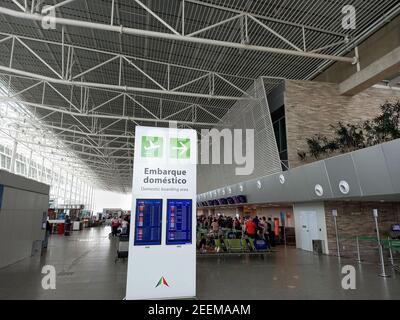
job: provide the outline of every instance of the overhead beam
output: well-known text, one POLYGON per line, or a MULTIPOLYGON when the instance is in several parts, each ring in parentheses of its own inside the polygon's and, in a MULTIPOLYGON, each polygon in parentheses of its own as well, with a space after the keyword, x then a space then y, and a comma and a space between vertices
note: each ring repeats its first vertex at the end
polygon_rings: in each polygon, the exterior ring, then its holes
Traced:
POLYGON ((25 11, 25 7, 21 4, 20 4, 18 0, 12 0, 13 3, 17 6, 23 11, 25 11))
POLYGON ((133 0, 139 5, 146 11, 162 24, 166 27, 172 32, 177 35, 179 34, 178 32, 165 21, 161 18, 154 12, 148 7, 142 3, 142 2, 138 0, 133 0))
POLYGON ((352 65, 337 63, 330 61, 326 61, 322 62, 315 72, 311 73, 305 80, 335 83, 339 84, 344 81, 357 72, 358 68, 363 69, 390 52, 400 45, 400 2, 375 21, 367 28, 354 38, 353 38, 349 44, 338 51, 337 54, 351 56, 356 55, 360 57, 356 67, 352 65), (355 51, 359 51, 357 55, 355 51))
MULTIPOLYGON (((50 40, 42 39, 35 38, 24 35, 20 35, 16 33, 1 32, 0 30, 0 35, 5 36, 5 38, 0 40, 0 44, 2 41, 6 41, 13 38, 13 37, 31 41, 34 42, 47 44, 59 46, 65 46, 66 48, 70 48, 97 53, 113 56, 115 58, 124 57, 132 61, 139 61, 153 63, 158 65, 162 65, 166 67, 171 67, 178 68, 186 70, 196 71, 206 73, 215 72, 208 69, 204 69, 192 67, 186 65, 182 65, 174 63, 160 61, 142 57, 117 53, 110 51, 79 45, 74 45, 64 42, 65 43, 50 40)), ((227 73, 217 73, 222 76, 227 76, 245 80, 250 80, 254 81, 255 79, 243 76, 236 75, 227 73)))
POLYGON ((99 83, 95 83, 82 81, 74 81, 62 79, 53 78, 42 75, 4 66, 0 66, 0 70, 14 74, 29 77, 35 79, 63 85, 92 88, 107 89, 126 92, 137 92, 157 94, 175 96, 194 97, 206 99, 211 99, 232 101, 251 100, 251 98, 247 97, 222 96, 218 95, 205 94, 189 92, 185 92, 166 90, 135 87, 115 85, 99 83))
POLYGON ((212 3, 195 0, 184 0, 188 3, 195 4, 201 6, 219 10, 232 13, 239 14, 251 15, 256 18, 268 21, 282 24, 300 28, 305 28, 305 29, 323 33, 326 34, 343 37, 346 36, 345 34, 331 31, 316 27, 309 26, 302 24, 297 23, 271 17, 241 10, 235 9, 225 6, 219 5, 212 3))
MULTIPOLYGON (((164 123, 168 124, 172 122, 176 122, 179 124, 195 125, 202 126, 210 127, 219 125, 215 123, 195 122, 191 121, 169 120, 156 118, 144 118, 127 116, 119 115, 108 114, 90 113, 81 113, 63 109, 59 108, 59 107, 19 100, 19 99, 4 96, 0 97, 0 101, 7 102, 19 103, 25 105, 49 111, 54 112, 65 114, 75 117, 81 117, 103 119, 122 120, 149 122, 164 123)), ((91 133, 81 132, 82 134, 86 134, 96 136, 96 133, 91 133)))
POLYGON ((52 11, 53 10, 62 6, 64 6, 72 2, 77 1, 75 0, 65 0, 56 4, 43 9, 42 11, 43 13, 52 11))
MULTIPOLYGON (((79 20, 68 19, 59 17, 55 17, 54 22, 59 25, 78 27, 112 32, 120 34, 124 34, 177 41, 230 48, 244 50, 264 52, 268 53, 281 54, 327 60, 344 62, 353 64, 357 62, 356 58, 338 56, 315 53, 293 50, 269 47, 239 43, 195 37, 190 37, 178 34, 172 34, 139 29, 132 28, 121 26, 116 26, 79 20)), ((12 17, 41 22, 44 17, 44 15, 27 13, 0 7, 0 13, 12 17)))
POLYGON ((356 73, 346 80, 342 82, 339 86, 341 94, 351 96, 355 95, 376 84, 381 81, 386 79, 394 75, 399 72, 400 68, 400 47, 398 47, 392 51, 368 66, 360 71, 356 73))

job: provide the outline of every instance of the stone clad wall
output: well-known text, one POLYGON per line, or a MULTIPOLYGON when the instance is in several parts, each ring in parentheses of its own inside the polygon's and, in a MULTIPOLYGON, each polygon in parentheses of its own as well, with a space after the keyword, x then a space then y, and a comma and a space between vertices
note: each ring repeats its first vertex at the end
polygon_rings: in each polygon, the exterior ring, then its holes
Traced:
MULTIPOLYGON (((339 121, 346 123, 354 123, 364 120, 371 119, 381 112, 379 106, 387 101, 396 101, 400 100, 400 91, 392 90, 371 88, 358 95, 351 97, 339 95, 338 85, 334 84, 321 82, 299 81, 287 80, 285 84, 285 103, 288 149, 288 154, 290 166, 292 168, 302 165, 306 162, 299 161, 298 152, 309 150, 305 139, 319 133, 327 136, 331 136, 333 131, 330 125, 335 124, 339 121)), ((308 158, 308 162, 316 161, 314 158, 308 158)))
MULTIPOLYGON (((387 239, 388 233, 392 224, 396 223, 400 223, 400 202, 357 202, 353 201, 349 202, 338 201, 336 202, 325 202, 325 210, 328 244, 330 254, 337 255, 337 249, 334 222, 332 215, 332 210, 336 209, 338 213, 337 221, 339 237, 342 239, 341 244, 341 255, 348 257, 356 257, 356 241, 350 238, 357 236, 367 236, 376 237, 375 223, 373 216, 373 209, 378 209, 379 216, 378 220, 380 232, 382 239, 387 239)), ((376 242, 360 241, 360 246, 361 258, 374 256, 376 259, 378 251, 376 242)))

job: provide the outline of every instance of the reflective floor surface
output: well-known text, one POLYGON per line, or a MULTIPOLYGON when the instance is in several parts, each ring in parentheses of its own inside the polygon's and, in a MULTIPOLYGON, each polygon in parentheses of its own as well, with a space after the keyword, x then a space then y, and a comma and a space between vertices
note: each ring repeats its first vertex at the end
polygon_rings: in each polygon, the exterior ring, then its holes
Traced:
MULTIPOLYGON (((198 257, 197 262, 197 299, 204 299, 335 299, 400 299, 400 275, 387 266, 390 278, 379 277, 379 266, 375 264, 364 264, 360 266, 353 261, 342 260, 340 265, 335 257, 319 256, 293 248, 282 248, 273 253, 263 256, 238 255, 219 257, 198 257), (343 266, 348 264, 356 266, 356 290, 343 290, 341 284, 343 276, 341 272, 343 266)), ((110 229, 106 227, 89 229, 73 233, 70 237, 51 235, 47 252, 40 257, 28 258, 0 270, 0 299, 123 299, 125 295, 125 288, 127 261, 115 261, 116 253, 116 241, 108 237, 110 229), (41 285, 42 277, 41 271, 43 265, 54 265, 56 272, 56 290, 44 290, 41 285)))

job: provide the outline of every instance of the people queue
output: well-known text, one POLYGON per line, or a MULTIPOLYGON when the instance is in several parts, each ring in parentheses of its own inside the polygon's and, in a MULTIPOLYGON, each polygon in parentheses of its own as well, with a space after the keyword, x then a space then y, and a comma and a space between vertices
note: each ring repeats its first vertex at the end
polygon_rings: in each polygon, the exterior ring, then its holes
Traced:
POLYGON ((227 217, 221 215, 217 216, 202 216, 198 217, 197 223, 199 228, 209 230, 211 234, 220 237, 223 229, 229 229, 233 230, 240 231, 249 238, 254 239, 263 239, 267 241, 270 245, 275 246, 276 239, 275 241, 276 236, 274 230, 275 229, 274 222, 271 218, 267 218, 263 216, 260 220, 257 215, 254 218, 250 217, 237 217, 233 218, 229 216, 227 217))

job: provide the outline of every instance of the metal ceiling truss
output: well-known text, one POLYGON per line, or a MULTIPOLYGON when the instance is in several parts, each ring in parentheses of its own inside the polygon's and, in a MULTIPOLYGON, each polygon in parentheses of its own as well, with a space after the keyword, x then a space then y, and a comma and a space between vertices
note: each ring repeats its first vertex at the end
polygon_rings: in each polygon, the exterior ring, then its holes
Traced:
MULTIPOLYGON (((35 144, 40 146, 40 151, 41 155, 50 157, 59 164, 65 166, 65 159, 71 159, 73 164, 75 164, 78 175, 82 177, 97 180, 105 175, 99 175, 97 170, 104 171, 108 169, 112 170, 119 178, 119 170, 115 172, 118 165, 115 161, 117 159, 125 159, 128 157, 116 156, 111 156, 111 152, 119 151, 119 147, 110 152, 107 155, 98 149, 111 150, 106 147, 99 147, 91 145, 90 141, 86 140, 88 143, 81 148, 83 149, 92 148, 94 152, 87 152, 76 150, 71 146, 66 146, 62 143, 55 145, 47 145, 46 136, 51 136, 51 131, 50 133, 38 135, 37 132, 43 131, 46 125, 37 126, 37 122, 28 116, 15 118, 7 116, 6 113, 0 113, 1 118, 11 120, 13 124, 18 126, 18 128, 2 128, 1 131, 11 137, 17 142, 27 146, 35 144), (86 166, 89 167, 94 175, 88 175, 79 171, 86 166), (94 158, 98 158, 95 168, 88 164, 94 158), (48 153, 47 149, 51 147, 52 151, 48 153)), ((108 185, 110 179, 105 179, 99 182, 103 188, 108 185)), ((70 143, 74 145, 74 140, 70 143)), ((71 165, 67 167, 71 170, 71 165)), ((122 188, 122 192, 127 190, 122 188)), ((4 111, 2 108, 0 111, 4 111)))
MULTIPOLYGON (((104 51, 70 44, 19 36, 11 34, 0 32, 1 37, 0 43, 10 43, 10 62, 8 66, 2 65, 0 70, 35 79, 43 80, 48 82, 79 87, 104 89, 108 89, 121 92, 133 92, 183 97, 194 97, 198 98, 234 101, 242 100, 246 100, 254 98, 247 93, 248 85, 249 80, 254 81, 254 79, 223 74, 216 73, 211 71, 188 67, 180 65, 160 62, 158 61, 104 51), (38 60, 50 71, 51 77, 48 72, 37 74, 11 67, 14 60, 16 42, 25 48, 38 60), (108 66, 113 62, 116 62, 115 66, 117 70, 118 76, 114 83, 104 83, 88 81, 90 75, 95 71, 101 71, 103 67, 108 66), (52 56, 50 60, 62 61, 61 66, 55 67, 51 66, 51 62, 44 59, 30 46, 28 42, 47 47, 48 48, 52 46, 61 47, 59 58, 52 56), (74 67, 79 56, 80 50, 92 53, 105 55, 104 60, 86 69, 80 68, 79 72, 74 67), (123 82, 123 75, 131 71, 132 67, 145 78, 149 80, 154 84, 155 88, 150 88, 130 86, 123 82), (196 92, 190 92, 179 90, 197 82, 205 77, 209 77, 208 89, 208 93, 196 92), (161 68, 160 75, 160 79, 156 79, 137 65, 137 62, 154 64, 156 68, 161 68), (224 95, 217 95, 213 93, 220 90, 215 86, 222 85, 215 82, 215 77, 219 78, 225 86, 229 85, 232 96, 224 95), (191 71, 195 74, 202 74, 198 77, 184 82, 182 82, 182 73, 186 73, 191 71), (229 78, 236 78, 237 81, 246 80, 242 88, 230 81, 229 78)), ((66 38, 62 36, 62 41, 66 38)))
MULTIPOLYGON (((46 81, 31 79, 38 82, 16 93, 9 97, 0 97, 0 101, 3 101, 19 103, 39 109, 49 111, 53 114, 57 113, 69 115, 81 124, 85 128, 87 132, 83 131, 79 133, 91 136, 101 136, 118 137, 102 134, 105 130, 122 121, 130 121, 136 124, 139 121, 145 122, 162 123, 168 124, 175 121, 180 124, 199 126, 218 126, 216 122, 183 121, 174 119, 173 117, 185 111, 199 108, 208 113, 218 121, 221 119, 198 104, 183 103, 185 107, 168 116, 162 117, 156 115, 147 108, 134 97, 126 93, 114 93, 113 97, 102 102, 95 106, 88 107, 89 91, 85 90, 84 96, 79 106, 76 106, 71 99, 66 97, 50 83, 46 81), (127 115, 125 105, 125 98, 120 114, 99 112, 97 111, 120 97, 128 98, 139 107, 143 109, 152 116, 148 118, 131 116, 127 115), (104 119, 113 120, 113 122, 105 127, 100 127, 95 130, 96 123, 92 122, 92 128, 90 129, 79 120, 79 117, 91 119, 104 119), (51 105, 43 103, 46 99, 47 95, 56 93, 70 108, 55 105, 51 105), (40 94, 43 100, 39 103, 30 101, 26 98, 26 94, 32 89, 36 88, 41 85, 40 94), (23 101, 18 96, 24 93, 23 101), (47 85, 52 91, 46 90, 47 85)), ((9 82, 11 85, 12 79, 21 78, 12 74, 3 74, 10 78, 9 82)), ((125 131, 125 135, 120 137, 130 138, 134 136, 130 136, 125 131)), ((65 128, 66 131, 75 132, 69 129, 65 128)), ((73 91, 73 86, 67 90, 73 91)), ((163 100, 159 98, 154 98, 162 102, 163 100)), ((61 125, 64 123, 61 120, 61 125)))
MULTIPOLYGON (((118 0, 6 0, 0 7, 0 26, 0 80, 8 86, 9 96, 0 97, 0 105, 19 105, 30 112, 17 120, 4 113, 0 114, 19 124, 20 128, 7 128, 8 133, 24 145, 39 147, 45 155, 53 157, 74 170, 86 165, 90 173, 106 189, 128 192, 131 187, 132 166, 136 125, 167 126, 172 122, 181 128, 201 129, 219 126, 225 114, 237 101, 257 99, 255 83, 260 77, 309 79, 334 62, 357 64, 358 58, 347 55, 355 45, 385 23, 385 17, 391 17, 400 10, 400 5, 395 0, 377 1, 348 0, 358 8, 357 31, 344 31, 340 24, 342 4, 338 2, 312 1, 281 1, 157 0, 118 0), (56 30, 41 29, 42 18, 55 9, 56 30), (61 141, 56 144, 45 138, 49 135, 61 141), (44 2, 51 5, 43 11, 44 2)), ((275 86, 275 82, 264 86, 269 89, 275 86)))
MULTIPOLYGON (((140 4, 143 8, 171 31, 171 33, 158 32, 122 26, 117 26, 91 22, 81 20, 61 18, 62 17, 54 17, 54 23, 61 25, 113 32, 119 34, 124 34, 154 38, 164 39, 192 43, 239 49, 289 55, 313 58, 351 63, 357 63, 357 57, 351 58, 333 55, 322 54, 301 49, 294 45, 283 36, 266 25, 257 18, 252 15, 247 13, 238 15, 238 18, 244 16, 246 21, 245 24, 245 29, 248 30, 249 26, 247 22, 249 18, 262 25, 266 31, 273 34, 282 40, 291 47, 291 49, 270 47, 251 44, 247 43, 248 36, 240 43, 219 40, 206 38, 201 38, 183 34, 178 32, 174 29, 164 20, 157 15, 139 1, 135 0, 136 3, 140 4)), ((0 13, 16 18, 25 19, 38 22, 42 22, 45 16, 38 14, 33 14, 27 11, 23 12, 5 8, 0 8, 0 13)), ((209 26, 206 30, 221 25, 221 22, 217 22, 216 24, 209 26)), ((182 19, 183 27, 186 21, 182 19)), ((204 31, 199 29, 198 33, 204 31)), ((305 37, 304 31, 302 36, 305 37)), ((186 1, 182 0, 182 4, 186 1)))
MULTIPOLYGON (((76 166, 73 170, 75 175, 76 176, 85 179, 89 182, 89 181, 95 183, 98 179, 95 174, 86 172, 84 168, 85 168, 85 164, 75 155, 74 155, 72 151, 66 148, 62 148, 62 146, 58 144, 57 148, 66 152, 60 155, 64 158, 67 157, 73 159, 76 166)), ((11 128, 6 128, 2 127, 0 130, 0 133, 11 138, 19 144, 24 146, 31 150, 30 143, 20 138, 21 135, 23 135, 20 130, 14 130, 11 128)), ((51 158, 52 163, 61 168, 61 167, 65 168, 64 163, 55 157, 51 158)), ((63 170, 71 171, 73 168, 69 167, 63 170)), ((56 147, 53 144, 52 147, 56 147)), ((42 156, 44 154, 39 154, 42 156)))

